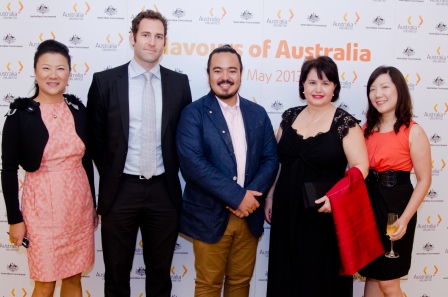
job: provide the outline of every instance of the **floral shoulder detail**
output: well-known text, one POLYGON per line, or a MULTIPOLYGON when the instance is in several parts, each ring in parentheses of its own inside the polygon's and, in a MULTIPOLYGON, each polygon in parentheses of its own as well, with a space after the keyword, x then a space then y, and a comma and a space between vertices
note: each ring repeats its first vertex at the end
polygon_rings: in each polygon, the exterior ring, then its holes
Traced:
POLYGON ((341 140, 348 134, 350 128, 355 127, 353 126, 359 125, 360 121, 355 118, 347 112, 341 108, 337 108, 334 118, 333 122, 333 126, 334 126, 341 140))
POLYGON ((23 110, 32 113, 38 108, 39 104, 36 102, 31 98, 22 98, 20 97, 15 99, 12 103, 10 103, 9 109, 5 116, 11 116, 15 114, 17 110, 23 110))
POLYGON ((306 106, 297 106, 299 107, 295 107, 287 109, 282 115, 282 120, 280 126, 284 131, 286 127, 292 125, 292 124, 297 117, 303 110, 306 106))

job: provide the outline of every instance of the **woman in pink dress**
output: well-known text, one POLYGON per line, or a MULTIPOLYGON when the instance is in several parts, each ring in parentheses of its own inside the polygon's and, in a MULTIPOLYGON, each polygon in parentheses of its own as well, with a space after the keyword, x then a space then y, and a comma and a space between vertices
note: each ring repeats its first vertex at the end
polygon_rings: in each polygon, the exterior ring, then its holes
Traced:
POLYGON ((64 94, 71 71, 69 51, 65 45, 53 40, 46 40, 39 45, 34 57, 35 83, 36 92, 33 98, 17 98, 11 105, 4 125, 2 139, 2 170, 1 179, 8 217, 10 241, 17 246, 22 245, 25 236, 29 240, 28 257, 30 276, 36 283, 32 296, 53 296, 56 280, 62 279, 61 296, 82 296, 81 273, 94 263, 94 242, 93 231, 97 223, 95 208, 92 161, 86 148, 87 140, 87 116, 85 107, 75 96, 64 94), (26 171, 21 204, 19 203, 17 172, 19 165, 26 171))

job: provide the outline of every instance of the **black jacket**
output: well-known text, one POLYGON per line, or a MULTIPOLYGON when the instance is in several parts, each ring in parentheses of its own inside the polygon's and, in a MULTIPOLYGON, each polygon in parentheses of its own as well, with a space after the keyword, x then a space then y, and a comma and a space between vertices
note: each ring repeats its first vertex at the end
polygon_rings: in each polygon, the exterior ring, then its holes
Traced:
MULTIPOLYGON (((18 190, 19 189, 17 172, 19 165, 27 172, 33 172, 39 169, 41 163, 44 150, 49 138, 49 134, 41 116, 40 105, 39 103, 30 98, 17 98, 10 106, 3 129, 2 142, 2 160, 1 181, 6 205, 8 221, 9 224, 14 224, 22 222, 23 218, 19 207, 18 190)), ((73 115, 76 132, 85 145, 87 149, 82 160, 83 166, 87 174, 92 194, 94 205, 96 205, 95 200, 93 166, 89 147, 87 143, 87 114, 86 109, 80 100, 73 95, 64 95, 67 104, 73 115)))

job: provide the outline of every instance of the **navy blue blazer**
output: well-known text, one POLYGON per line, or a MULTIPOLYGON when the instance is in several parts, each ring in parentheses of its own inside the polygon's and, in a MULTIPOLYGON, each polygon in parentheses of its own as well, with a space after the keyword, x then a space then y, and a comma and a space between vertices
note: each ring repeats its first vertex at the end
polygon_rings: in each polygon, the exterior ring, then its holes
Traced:
POLYGON ((263 196, 257 198, 260 203, 260 207, 246 218, 249 227, 253 235, 258 238, 263 234, 264 215, 263 204, 267 193, 276 176, 278 168, 277 146, 271 122, 264 108, 240 96, 240 107, 245 128, 247 147, 245 184, 243 189, 236 181, 237 171, 236 160, 228 127, 216 97, 210 93, 187 106, 182 112, 177 131, 176 141, 181 170, 186 183, 183 195, 183 201, 181 217, 181 232, 195 239, 210 243, 216 243, 221 239, 227 226, 230 214, 226 206, 237 209, 244 197, 247 189, 262 192, 263 196))

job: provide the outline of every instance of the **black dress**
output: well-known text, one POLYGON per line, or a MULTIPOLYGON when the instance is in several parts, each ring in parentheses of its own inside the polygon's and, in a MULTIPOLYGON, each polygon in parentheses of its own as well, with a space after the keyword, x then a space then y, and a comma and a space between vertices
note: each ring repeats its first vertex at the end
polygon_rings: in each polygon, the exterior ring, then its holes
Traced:
POLYGON ((304 182, 325 182, 334 184, 344 177, 347 164, 347 160, 343 149, 342 140, 348 133, 349 129, 357 124, 357 120, 342 109, 337 108, 329 131, 304 139, 291 126, 298 115, 305 107, 289 108, 282 116, 281 126, 283 133, 278 145, 278 153, 281 166, 281 171, 274 194, 270 244, 267 296, 272 297, 284 296, 343 297, 352 297, 353 280, 351 276, 340 277, 338 274, 340 266, 339 252, 332 214, 317 212, 318 208, 312 208, 304 209, 302 190, 304 182))

